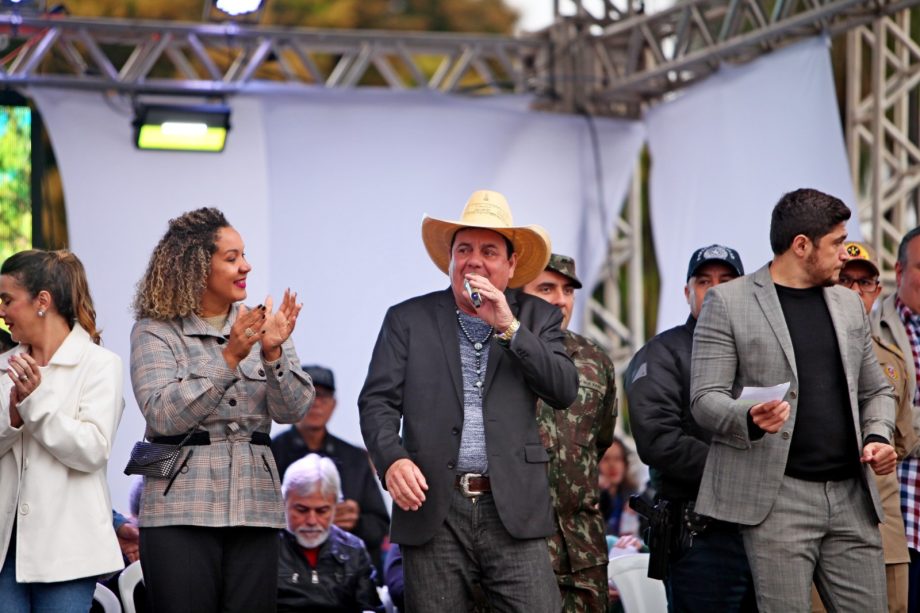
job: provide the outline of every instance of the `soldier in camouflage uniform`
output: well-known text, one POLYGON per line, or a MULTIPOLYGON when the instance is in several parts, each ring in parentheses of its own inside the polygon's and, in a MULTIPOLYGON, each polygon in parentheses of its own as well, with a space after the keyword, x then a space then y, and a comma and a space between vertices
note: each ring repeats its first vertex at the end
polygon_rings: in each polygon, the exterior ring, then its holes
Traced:
POLYGON ((614 369, 611 359, 593 341, 567 330, 574 302, 574 290, 583 287, 575 273, 575 261, 570 257, 553 254, 544 272, 523 288, 525 292, 542 298, 559 307, 563 313, 564 344, 579 372, 579 396, 567 411, 555 411, 540 400, 537 413, 541 437, 550 455, 549 476, 550 490, 556 514, 556 533, 547 539, 565 612, 605 612, 607 607, 607 551, 603 518, 599 509, 598 462, 612 442, 616 415, 616 391, 614 369))

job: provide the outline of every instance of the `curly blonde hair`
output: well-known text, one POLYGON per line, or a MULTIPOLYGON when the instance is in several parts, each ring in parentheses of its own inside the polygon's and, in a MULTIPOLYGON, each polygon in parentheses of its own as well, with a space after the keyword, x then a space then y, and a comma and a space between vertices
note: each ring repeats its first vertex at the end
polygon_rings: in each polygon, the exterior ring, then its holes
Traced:
POLYGON ((147 318, 165 320, 188 316, 198 311, 210 270, 211 257, 216 250, 217 233, 223 228, 230 226, 223 213, 217 208, 199 208, 170 220, 168 230, 153 251, 146 272, 138 283, 133 305, 136 319, 147 318))

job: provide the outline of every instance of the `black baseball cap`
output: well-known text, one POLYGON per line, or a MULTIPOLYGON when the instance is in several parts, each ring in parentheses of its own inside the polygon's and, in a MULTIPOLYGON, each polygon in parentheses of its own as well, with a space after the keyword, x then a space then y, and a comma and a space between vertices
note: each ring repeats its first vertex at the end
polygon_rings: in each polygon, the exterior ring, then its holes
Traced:
POLYGON ((335 382, 333 372, 328 368, 317 365, 303 365, 302 370, 308 374, 309 374, 315 386, 323 386, 335 392, 335 382))
POLYGON ((687 281, 694 276, 697 270, 702 266, 710 262, 720 262, 726 264, 735 271, 738 276, 744 276, 743 265, 739 255, 734 249, 716 244, 697 249, 690 258, 687 275, 687 281))

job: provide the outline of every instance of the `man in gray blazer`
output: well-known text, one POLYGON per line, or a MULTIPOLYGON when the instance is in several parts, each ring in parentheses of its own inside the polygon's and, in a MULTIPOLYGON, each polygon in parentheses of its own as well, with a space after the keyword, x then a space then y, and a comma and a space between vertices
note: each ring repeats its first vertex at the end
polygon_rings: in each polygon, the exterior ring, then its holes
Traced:
POLYGON ((560 601, 545 539, 554 529, 546 472, 548 456, 539 436, 535 415, 538 398, 559 410, 572 405, 578 390, 577 370, 563 347, 562 311, 539 298, 505 289, 522 286, 542 272, 550 256, 550 241, 540 226, 514 227, 506 199, 496 191, 475 191, 458 222, 424 218, 422 228, 423 240, 432 260, 450 279, 450 288, 405 301, 387 311, 358 402, 363 437, 376 469, 394 501, 391 536, 403 552, 406 609, 416 612, 467 611, 475 585, 479 583, 494 610, 559 613, 560 601))
POLYGON ((698 424, 714 433, 695 510, 720 520, 741 524, 746 553, 750 561, 760 611, 809 611, 812 579, 829 611, 886 611, 886 583, 878 524, 883 516, 875 484, 867 470, 886 475, 895 468, 896 454, 890 443, 894 426, 895 404, 893 393, 875 358, 866 313, 857 294, 835 285, 845 260, 846 221, 851 213, 839 199, 808 188, 785 194, 773 210, 770 232, 773 261, 751 275, 713 288, 707 293, 695 332, 691 373, 691 411, 698 424), (761 402, 738 398, 744 388, 771 386, 790 383, 783 397, 761 402))

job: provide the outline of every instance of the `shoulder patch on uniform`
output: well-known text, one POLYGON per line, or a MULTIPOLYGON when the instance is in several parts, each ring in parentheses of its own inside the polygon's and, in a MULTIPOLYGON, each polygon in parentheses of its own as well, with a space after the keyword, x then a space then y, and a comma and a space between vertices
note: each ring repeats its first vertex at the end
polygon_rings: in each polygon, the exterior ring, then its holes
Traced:
POLYGON ((899 377, 898 373, 895 367, 892 364, 884 363, 881 366, 886 375, 893 381, 897 381, 899 377))
POLYGON ((634 383, 639 379, 647 375, 647 362, 643 362, 636 370, 631 382, 634 383))
POLYGON ((607 390, 605 383, 591 380, 586 378, 580 378, 579 383, 581 387, 585 387, 593 390, 603 394, 607 390))

